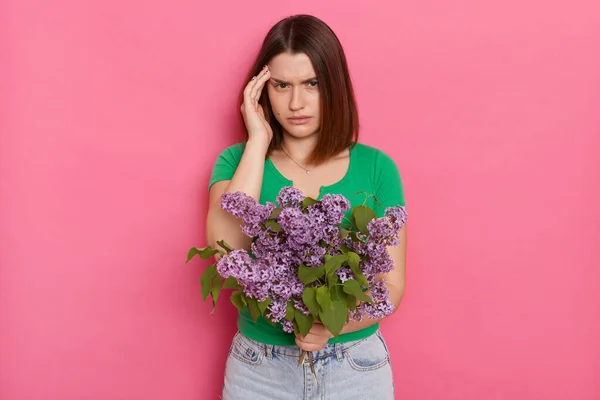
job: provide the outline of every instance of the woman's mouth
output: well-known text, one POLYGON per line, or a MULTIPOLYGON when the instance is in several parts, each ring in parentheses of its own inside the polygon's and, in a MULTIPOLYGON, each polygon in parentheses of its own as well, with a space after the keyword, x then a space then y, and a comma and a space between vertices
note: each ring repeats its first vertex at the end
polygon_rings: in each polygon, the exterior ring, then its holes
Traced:
POLYGON ((301 116, 303 117, 292 117, 287 119, 291 124, 300 125, 307 123, 310 119, 312 117, 305 116, 301 116))

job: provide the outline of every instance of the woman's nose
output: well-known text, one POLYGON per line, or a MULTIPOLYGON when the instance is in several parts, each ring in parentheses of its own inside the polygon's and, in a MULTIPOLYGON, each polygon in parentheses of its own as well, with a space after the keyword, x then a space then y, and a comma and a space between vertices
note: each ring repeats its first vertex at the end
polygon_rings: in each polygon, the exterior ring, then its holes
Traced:
POLYGON ((303 108, 304 106, 304 102, 302 93, 302 89, 297 87, 292 89, 292 96, 290 100, 290 104, 289 106, 291 110, 298 110, 303 108))

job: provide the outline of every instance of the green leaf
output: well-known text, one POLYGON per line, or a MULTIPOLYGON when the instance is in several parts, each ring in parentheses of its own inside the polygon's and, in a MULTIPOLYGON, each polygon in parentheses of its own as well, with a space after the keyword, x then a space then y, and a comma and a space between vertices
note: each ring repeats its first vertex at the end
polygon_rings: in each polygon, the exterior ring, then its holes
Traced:
POLYGON ((322 308, 328 307, 331 303, 330 293, 328 287, 326 286, 321 286, 316 289, 316 298, 317 302, 321 307, 322 308))
POLYGON ((346 299, 347 294, 344 292, 343 287, 341 284, 336 284, 338 285, 334 285, 330 291, 331 293, 331 300, 334 301, 340 300, 341 301, 345 301, 346 299))
POLYGON ((325 265, 325 269, 327 273, 331 273, 337 271, 343 264, 347 259, 347 256, 344 254, 340 254, 342 255, 337 255, 330 258, 326 260, 325 265))
POLYGON ((298 269, 298 277, 302 283, 306 285, 311 283, 315 281, 323 276, 325 272, 325 267, 321 266, 317 267, 308 267, 301 264, 298 269))
POLYGON ((353 271, 359 268, 360 260, 360 256, 356 253, 354 251, 350 251, 346 254, 347 258, 348 264, 353 271))
POLYGON ((226 278, 224 282, 223 288, 226 289, 236 289, 240 288, 240 286, 237 281, 233 276, 229 276, 231 277, 226 278))
POLYGON ((268 228, 272 228, 270 229, 274 232, 279 232, 282 230, 280 226, 275 220, 271 219, 270 219, 265 222, 265 227, 268 228))
POLYGON ((241 311, 243 310, 245 304, 242 297, 243 293, 241 289, 232 293, 230 299, 233 305, 241 311))
POLYGON ((219 251, 209 246, 209 247, 202 248, 198 248, 194 247, 189 250, 186 263, 187 263, 192 259, 194 255, 198 255, 200 258, 204 259, 208 259, 219 252, 219 251))
POLYGON ((363 275, 359 267, 359 263, 355 261, 358 256, 357 254, 356 257, 350 255, 353 253, 349 253, 349 257, 348 263, 353 272, 355 278, 358 283, 364 286, 368 289, 368 281, 364 274, 363 275))
POLYGON ((376 218, 376 214, 374 210, 367 206, 356 206, 352 211, 352 218, 353 222, 360 232, 364 234, 368 234, 367 224, 373 219, 376 218))
POLYGON ((248 307, 251 317, 254 322, 256 322, 261 314, 260 311, 257 300, 254 298, 252 298, 245 296, 245 301, 248 307))
POLYGON ((282 210, 281 208, 275 208, 271 213, 269 217, 269 219, 276 219, 278 217, 282 210))
POLYGON ((354 273, 356 281, 367 289, 369 288, 369 284, 367 279, 365 275, 359 272, 358 273, 354 273))
POLYGON ((289 321, 293 321, 293 320, 295 316, 295 308, 293 304, 293 301, 290 300, 286 305, 286 311, 285 318, 289 321))
POLYGON ((300 311, 296 309, 295 312, 295 321, 297 322, 300 333, 302 336, 306 336, 306 335, 310 330, 312 326, 314 321, 314 317, 311 315, 305 315, 300 311))
POLYGON ((303 200, 302 205, 303 210, 311 205, 321 202, 317 200, 310 197, 307 197, 303 200))
POLYGON ((271 298, 267 298, 267 299, 263 301, 258 303, 259 309, 262 315, 263 314, 264 316, 265 311, 269 305, 272 301, 272 299, 271 298))
POLYGON ((363 240, 359 238, 356 232, 352 232, 348 235, 350 235, 352 241, 355 242, 364 242, 363 240))
POLYGON ((318 316, 319 310, 319 305, 316 298, 316 289, 311 287, 307 287, 304 291, 302 296, 302 300, 313 316, 318 316))
POLYGON ((322 308, 319 317, 325 326, 335 337, 339 336, 342 329, 347 320, 348 316, 348 309, 345 301, 334 301, 327 306, 322 308))
POLYGON ((359 283, 367 289, 369 289, 369 284, 367 279, 365 275, 361 273, 357 273, 359 274, 355 274, 355 278, 358 282, 359 283))
POLYGON ((345 239, 351 231, 344 229, 340 229, 338 234, 341 239, 345 239))
POLYGON ((331 292, 336 286, 340 282, 339 277, 334 271, 327 275, 327 284, 331 292))
POLYGON ((371 303, 372 301, 371 297, 370 297, 364 293, 362 288, 358 281, 354 280, 347 280, 343 285, 343 291, 348 294, 352 295, 358 299, 358 300, 367 302, 371 303))
POLYGON ((217 244, 224 249, 229 253, 229 252, 233 251, 233 248, 228 245, 224 240, 219 240, 221 241, 217 241, 217 244))
POLYGON ((211 264, 211 265, 207 266, 204 272, 200 278, 201 286, 201 290, 202 296, 204 301, 206 301, 208 295, 211 291, 211 282, 214 276, 218 274, 215 265, 211 264))
POLYGON ((352 252, 352 248, 351 250, 346 244, 343 244, 340 248, 340 252, 341 250, 343 254, 348 254, 346 253, 352 252))
POLYGON ((357 300, 355 296, 351 295, 347 295, 346 299, 346 303, 349 310, 355 310, 357 306, 357 300))
MULTIPOLYGON (((221 286, 223 282, 223 278, 219 275, 217 274, 213 279, 211 283, 211 294, 213 306, 214 307, 216 307, 216 304, 219 297, 220 289, 221 291, 221 286)), ((214 308, 213 307, 213 312, 214 312, 214 308)))

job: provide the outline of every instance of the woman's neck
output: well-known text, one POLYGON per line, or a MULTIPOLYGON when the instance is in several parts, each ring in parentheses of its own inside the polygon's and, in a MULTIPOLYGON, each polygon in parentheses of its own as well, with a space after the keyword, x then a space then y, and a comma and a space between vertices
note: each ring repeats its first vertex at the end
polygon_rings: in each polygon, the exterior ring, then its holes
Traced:
POLYGON ((295 138, 289 135, 284 135, 282 142, 282 146, 285 153, 298 162, 305 163, 309 159, 313 152, 316 147, 318 136, 316 135, 311 135, 310 137, 300 138, 295 138))

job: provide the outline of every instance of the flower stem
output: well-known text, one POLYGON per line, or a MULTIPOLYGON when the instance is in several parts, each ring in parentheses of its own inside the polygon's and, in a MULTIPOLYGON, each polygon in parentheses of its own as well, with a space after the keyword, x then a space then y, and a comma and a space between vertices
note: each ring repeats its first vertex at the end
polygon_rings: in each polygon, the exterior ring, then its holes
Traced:
POLYGON ((312 356, 312 353, 309 352, 308 355, 309 362, 312 374, 315 379, 315 382, 318 387, 318 381, 316 373, 312 356))
POLYGON ((303 351, 302 352, 299 358, 298 366, 302 365, 307 357, 309 359, 308 360, 311 370, 313 376, 315 380, 315 382, 318 386, 318 381, 311 352, 303 351))

